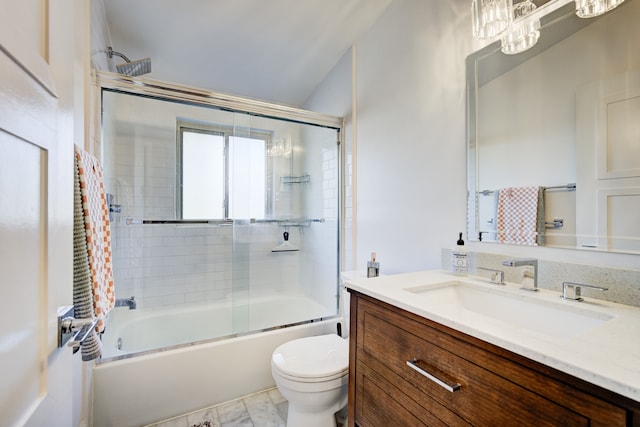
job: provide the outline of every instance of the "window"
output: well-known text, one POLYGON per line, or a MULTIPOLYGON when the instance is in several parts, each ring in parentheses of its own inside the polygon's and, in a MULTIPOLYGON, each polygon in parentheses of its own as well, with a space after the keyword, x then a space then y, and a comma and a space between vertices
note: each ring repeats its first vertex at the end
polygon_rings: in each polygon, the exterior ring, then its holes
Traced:
POLYGON ((179 147, 178 164, 179 175, 178 196, 179 216, 183 219, 193 220, 200 219, 216 220, 235 219, 262 219, 266 217, 269 205, 267 186, 269 172, 267 166, 267 150, 271 137, 269 133, 252 131, 242 136, 232 135, 234 128, 205 126, 192 123, 178 122, 178 143, 179 147))

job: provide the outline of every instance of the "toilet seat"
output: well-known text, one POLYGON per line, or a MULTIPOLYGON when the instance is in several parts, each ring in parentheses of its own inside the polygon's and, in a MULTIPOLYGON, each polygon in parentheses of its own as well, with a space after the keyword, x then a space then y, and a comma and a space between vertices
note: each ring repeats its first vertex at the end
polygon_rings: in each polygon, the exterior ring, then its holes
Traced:
POLYGON ((334 334, 296 339, 285 343, 276 348, 272 355, 272 368, 278 371, 279 375, 294 381, 305 382, 313 382, 328 381, 345 376, 348 372, 348 354, 349 346, 348 341, 334 334))

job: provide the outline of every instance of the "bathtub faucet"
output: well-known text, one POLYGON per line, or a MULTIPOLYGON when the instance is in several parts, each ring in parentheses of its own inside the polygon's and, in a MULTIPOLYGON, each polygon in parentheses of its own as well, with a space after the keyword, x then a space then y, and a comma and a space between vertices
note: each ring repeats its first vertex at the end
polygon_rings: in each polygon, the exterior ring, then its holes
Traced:
POLYGON ((134 296, 129 297, 131 298, 123 299, 116 299, 115 303, 115 307, 121 307, 128 306, 130 310, 136 309, 137 305, 137 301, 136 303, 134 296))

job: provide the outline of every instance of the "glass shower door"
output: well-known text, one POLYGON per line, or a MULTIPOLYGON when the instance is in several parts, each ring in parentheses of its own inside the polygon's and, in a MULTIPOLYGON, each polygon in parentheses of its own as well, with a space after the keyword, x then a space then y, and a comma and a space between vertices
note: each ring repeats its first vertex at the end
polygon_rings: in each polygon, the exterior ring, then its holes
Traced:
POLYGON ((233 214, 233 276, 232 296, 234 332, 262 330, 335 316, 338 308, 339 244, 339 134, 335 129, 270 118, 236 114, 234 118, 234 149, 230 151, 229 159, 230 183, 230 210, 233 214))
POLYGON ((111 319, 120 318, 109 330, 114 331, 121 325, 141 325, 145 322, 155 329, 148 333, 133 329, 113 337, 113 347, 120 351, 138 352, 290 325, 337 315, 339 240, 339 133, 337 129, 117 91, 104 90, 101 147, 106 191, 112 195, 112 234, 116 299, 136 298, 137 310, 118 309, 111 319), (224 318, 214 317, 214 312, 224 313, 224 318))

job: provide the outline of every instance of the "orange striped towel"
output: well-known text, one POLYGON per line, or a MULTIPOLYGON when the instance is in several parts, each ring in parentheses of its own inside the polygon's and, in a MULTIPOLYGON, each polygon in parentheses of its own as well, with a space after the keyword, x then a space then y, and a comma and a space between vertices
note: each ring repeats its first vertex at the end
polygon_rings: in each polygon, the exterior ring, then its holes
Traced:
POLYGON ((539 187, 512 187, 500 189, 498 197, 497 220, 497 232, 498 242, 503 243, 509 243, 525 245, 536 245, 538 223, 539 201, 539 192, 542 191, 539 187))
POLYGON ((80 186, 87 239, 87 245, 92 285, 94 312, 99 319, 97 326, 99 332, 104 331, 104 320, 107 314, 115 306, 115 298, 112 265, 112 259, 109 215, 104 186, 102 169, 97 159, 75 145, 75 155, 78 161, 80 180, 80 186))

